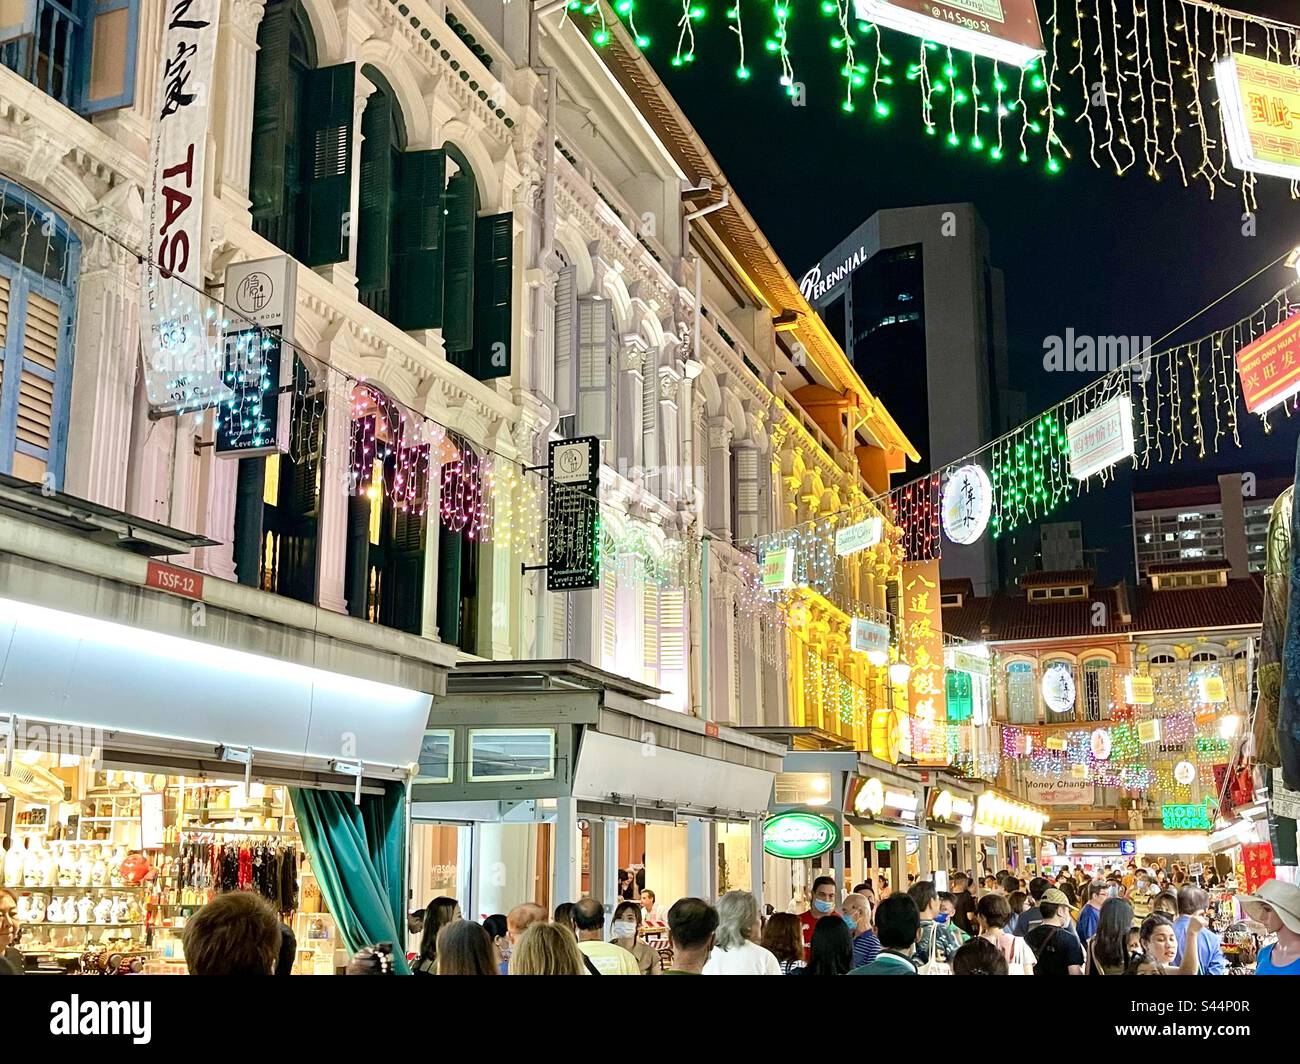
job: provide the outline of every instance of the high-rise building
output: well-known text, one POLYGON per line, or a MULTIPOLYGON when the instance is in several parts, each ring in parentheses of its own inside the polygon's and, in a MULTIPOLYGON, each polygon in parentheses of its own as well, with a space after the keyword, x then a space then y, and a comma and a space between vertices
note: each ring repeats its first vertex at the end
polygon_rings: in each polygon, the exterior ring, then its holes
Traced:
POLYGON ((1290 481, 1288 477, 1256 478, 1252 473, 1219 475, 1217 481, 1166 488, 1133 491, 1133 521, 1136 567, 1140 578, 1146 575, 1151 564, 1220 559, 1231 563, 1234 576, 1263 571, 1265 564, 1267 529, 1271 506, 1290 481))
POLYGON ((1039 560, 1042 571, 1060 571, 1084 568, 1084 558, 1081 522, 1049 522, 1039 526, 1040 542, 1039 560))
MULTIPOLYGON (((903 430, 922 452, 920 471, 933 469, 975 451, 1019 419, 1018 396, 1009 390, 1003 276, 990 262, 988 233, 972 203, 954 203, 877 211, 804 274, 800 287, 852 360, 856 370, 890 410, 903 430)), ((980 594, 997 585, 997 560, 991 536, 969 546, 944 550, 944 577, 971 579, 980 594)))

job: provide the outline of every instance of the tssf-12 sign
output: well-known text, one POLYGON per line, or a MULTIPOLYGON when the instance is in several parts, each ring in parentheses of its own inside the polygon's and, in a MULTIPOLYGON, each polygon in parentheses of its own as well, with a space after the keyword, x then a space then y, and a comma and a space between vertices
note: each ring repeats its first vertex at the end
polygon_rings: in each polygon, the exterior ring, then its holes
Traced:
POLYGON ((599 464, 599 441, 595 436, 551 442, 549 446, 548 522, 547 545, 547 589, 552 592, 596 588, 600 579, 599 464))
POLYGON ((768 819, 764 827, 763 844, 764 851, 772 856, 794 860, 810 859, 825 853, 837 846, 840 839, 840 831, 835 823, 823 817, 808 813, 792 812, 779 815, 768 819))

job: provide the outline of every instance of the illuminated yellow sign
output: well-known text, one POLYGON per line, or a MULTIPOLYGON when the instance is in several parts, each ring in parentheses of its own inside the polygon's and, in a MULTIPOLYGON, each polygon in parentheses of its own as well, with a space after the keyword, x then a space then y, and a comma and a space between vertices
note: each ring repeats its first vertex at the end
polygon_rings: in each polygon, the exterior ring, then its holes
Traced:
POLYGON ((1300 177, 1300 71, 1298 67, 1243 54, 1231 54, 1215 64, 1225 136, 1233 164, 1240 169, 1294 180, 1300 177))
POLYGON ((1043 825, 1048 819, 1046 815, 1033 807, 991 792, 986 792, 977 798, 976 813, 976 823, 990 829, 1029 836, 1041 836, 1043 825))

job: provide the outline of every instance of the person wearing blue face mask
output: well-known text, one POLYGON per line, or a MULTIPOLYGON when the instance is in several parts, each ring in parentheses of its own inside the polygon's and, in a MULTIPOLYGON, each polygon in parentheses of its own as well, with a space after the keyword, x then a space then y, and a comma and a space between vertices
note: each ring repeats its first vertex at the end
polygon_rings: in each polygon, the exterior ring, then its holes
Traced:
POLYGON ((921 937, 918 941, 915 953, 917 963, 923 966, 928 963, 930 945, 933 941, 938 961, 950 963, 958 947, 953 926, 937 919, 940 914, 940 901, 933 882, 926 880, 913 883, 906 892, 916 905, 920 916, 921 926, 921 937))
POLYGON ((853 967, 860 967, 872 962, 883 948, 871 925, 872 915, 870 904, 862 894, 854 893, 846 897, 842 903, 843 917, 853 936, 853 967))
POLYGON ((818 920, 827 915, 840 915, 836 906, 838 890, 834 878, 830 876, 819 876, 814 880, 812 890, 812 909, 799 915, 802 927, 805 957, 806 962, 811 959, 811 944, 812 936, 818 920))

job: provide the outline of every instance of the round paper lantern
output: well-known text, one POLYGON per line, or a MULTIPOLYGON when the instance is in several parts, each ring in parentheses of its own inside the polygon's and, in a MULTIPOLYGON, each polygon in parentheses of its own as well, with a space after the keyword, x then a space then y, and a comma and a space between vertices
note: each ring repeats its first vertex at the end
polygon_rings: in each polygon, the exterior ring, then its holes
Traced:
POLYGON ((1108 729, 1098 728, 1091 733, 1090 740, 1090 747, 1093 757, 1097 760, 1103 761, 1110 758, 1112 747, 1111 737, 1108 729))
POLYGON ((1074 708, 1076 697, 1076 689, 1073 674, 1068 665, 1058 664, 1050 667, 1044 672, 1040 686, 1043 699, 1050 710, 1057 713, 1069 712, 1074 708))
POLYGON ((1185 760, 1177 763, 1174 770, 1174 779, 1178 784, 1186 786, 1195 781, 1197 774, 1196 767, 1190 762, 1185 760))
POLYGON ((991 515, 992 489, 988 475, 980 466, 972 464, 959 467, 950 474, 942 492, 942 522, 944 531, 953 543, 965 545, 973 543, 983 535, 991 515))

